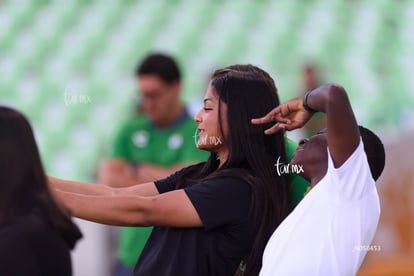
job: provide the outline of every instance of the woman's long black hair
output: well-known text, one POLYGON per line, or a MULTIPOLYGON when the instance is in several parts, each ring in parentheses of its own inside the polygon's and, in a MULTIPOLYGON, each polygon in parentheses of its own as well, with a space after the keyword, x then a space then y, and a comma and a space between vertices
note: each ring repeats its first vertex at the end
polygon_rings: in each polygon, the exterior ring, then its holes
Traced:
MULTIPOLYGON (((262 264, 262 255, 268 240, 276 228, 289 213, 289 198, 288 175, 278 176, 274 165, 279 156, 281 162, 287 163, 284 139, 284 133, 281 131, 272 135, 265 135, 263 131, 273 124, 253 125, 250 119, 261 117, 279 104, 279 100, 273 80, 266 72, 252 65, 234 65, 216 71, 212 76, 211 83, 219 97, 219 118, 221 118, 220 101, 224 102, 227 106, 228 135, 227 139, 222 135, 224 142, 228 147, 229 154, 226 162, 218 169, 219 163, 217 154, 212 152, 207 162, 196 165, 177 176, 177 186, 181 188, 198 183, 202 180, 224 176, 240 177, 252 186, 252 198, 249 216, 258 224, 258 230, 250 253, 244 258, 245 270, 245 275, 258 275, 262 264)), ((222 132, 222 124, 219 120, 219 126, 222 132)))
POLYGON ((0 223, 8 223, 22 216, 30 214, 34 214, 42 219, 60 234, 67 244, 69 248, 73 248, 75 243, 81 236, 80 231, 70 218, 69 213, 55 202, 48 188, 47 182, 33 133, 30 125, 28 121, 23 115, 11 108, 0 106, 0 223))

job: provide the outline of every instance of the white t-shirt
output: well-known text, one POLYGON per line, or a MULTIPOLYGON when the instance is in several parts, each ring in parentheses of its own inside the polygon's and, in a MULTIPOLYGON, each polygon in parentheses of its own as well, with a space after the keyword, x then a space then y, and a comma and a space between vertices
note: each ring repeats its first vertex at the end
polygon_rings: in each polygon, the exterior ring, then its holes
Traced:
POLYGON ((287 218, 280 224, 271 237, 265 249, 263 257, 263 265, 259 276, 277 275, 286 276, 304 275, 308 276, 312 275, 331 276, 356 274, 366 254, 366 246, 370 246, 376 230, 380 213, 380 204, 375 182, 372 178, 363 145, 362 140, 354 152, 341 167, 335 168, 328 148, 328 167, 326 175, 320 181, 304 198, 287 218))

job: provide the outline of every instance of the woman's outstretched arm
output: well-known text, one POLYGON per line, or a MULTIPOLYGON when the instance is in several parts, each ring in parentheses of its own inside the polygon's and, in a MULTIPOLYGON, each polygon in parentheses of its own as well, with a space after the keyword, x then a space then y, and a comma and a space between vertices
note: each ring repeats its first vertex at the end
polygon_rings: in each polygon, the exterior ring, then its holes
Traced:
POLYGON ((198 227, 202 226, 201 220, 191 201, 183 190, 178 190, 161 194, 156 196, 146 197, 141 196, 120 194, 104 195, 89 195, 72 193, 54 189, 53 192, 58 199, 70 210, 73 216, 87 220, 105 224, 123 226, 161 226, 184 227, 198 227))
POLYGON ((47 176, 47 180, 50 188, 52 189, 56 189, 68 192, 83 194, 88 195, 109 195, 114 194, 114 189, 110 187, 105 185, 101 185, 93 183, 89 183, 73 181, 66 180, 55 178, 56 177, 47 176))
POLYGON ((144 196, 154 196, 159 194, 159 193, 153 182, 144 183, 124 188, 113 188, 109 186, 101 184, 79 182, 60 179, 54 177, 48 176, 47 179, 50 189, 56 189, 62 191, 71 193, 75 193, 85 195, 106 196, 120 194, 124 194, 144 196))

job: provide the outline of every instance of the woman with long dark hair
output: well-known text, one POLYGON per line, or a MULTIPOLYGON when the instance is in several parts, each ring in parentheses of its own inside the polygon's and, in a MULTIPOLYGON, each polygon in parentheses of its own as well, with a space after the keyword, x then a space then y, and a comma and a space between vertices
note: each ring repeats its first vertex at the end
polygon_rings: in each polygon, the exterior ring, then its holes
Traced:
POLYGON ((285 151, 284 134, 280 132, 272 135, 265 135, 263 131, 271 125, 252 125, 250 119, 262 116, 272 109, 279 101, 274 83, 268 74, 259 68, 249 65, 237 65, 218 70, 213 74, 204 99, 204 106, 195 117, 198 127, 198 148, 212 152, 209 159, 205 162, 185 168, 165 179, 127 188, 115 189, 101 185, 92 185, 50 178, 50 182, 55 188, 56 194, 77 217, 105 224, 139 226, 155 226, 153 231, 135 268, 133 275, 234 275, 239 268, 247 275, 257 275, 260 269, 263 250, 270 236, 289 211, 288 175, 278 175, 274 166, 277 159, 281 162, 287 163, 285 151))
POLYGON ((0 275, 72 275, 71 268, 70 251, 81 236, 80 232, 70 218, 69 213, 55 202, 48 188, 46 178, 30 124, 22 114, 10 108, 0 106, 0 275))

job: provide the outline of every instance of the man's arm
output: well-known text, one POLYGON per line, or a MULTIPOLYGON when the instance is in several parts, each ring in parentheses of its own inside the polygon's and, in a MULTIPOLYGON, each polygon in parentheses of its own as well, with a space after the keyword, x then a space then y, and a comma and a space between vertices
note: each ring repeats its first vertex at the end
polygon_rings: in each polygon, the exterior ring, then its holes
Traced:
MULTIPOLYGON (((328 146, 334 163, 335 167, 339 167, 345 162, 358 146, 360 139, 359 129, 346 92, 342 86, 331 84, 326 84, 313 90, 308 94, 307 101, 307 106, 316 111, 320 111, 326 113, 328 130, 327 137, 328 146)), ((313 113, 305 109, 303 104, 304 97, 297 97, 275 108, 262 118, 252 119, 252 123, 259 124, 278 121, 273 127, 265 131, 266 134, 271 134, 281 129, 291 130, 300 128, 312 117, 313 113)))
POLYGON ((345 89, 341 86, 329 84, 317 88, 310 93, 307 99, 307 103, 310 108, 326 113, 327 121, 327 139, 328 145, 334 164, 336 168, 340 167, 352 154, 357 147, 360 141, 360 137, 359 128, 345 89))

